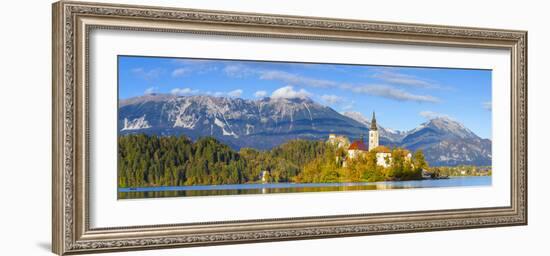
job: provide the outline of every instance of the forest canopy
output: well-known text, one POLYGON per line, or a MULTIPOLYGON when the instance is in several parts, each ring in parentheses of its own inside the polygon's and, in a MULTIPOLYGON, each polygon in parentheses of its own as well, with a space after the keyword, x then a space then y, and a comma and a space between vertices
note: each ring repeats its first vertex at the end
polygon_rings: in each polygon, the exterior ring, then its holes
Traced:
POLYGON ((410 180, 422 178, 422 168, 429 168, 422 151, 416 151, 410 159, 406 157, 407 151, 400 148, 393 148, 391 164, 386 168, 376 164, 376 153, 368 152, 362 156, 348 161, 346 165, 341 165, 348 152, 324 141, 292 140, 272 149, 264 151, 244 147, 237 152, 212 137, 200 138, 194 142, 185 136, 150 136, 141 134, 120 136, 118 140, 118 187, 174 186, 235 184, 256 183, 262 182, 262 173, 267 174, 263 177, 265 182, 353 182, 395 180, 410 180))

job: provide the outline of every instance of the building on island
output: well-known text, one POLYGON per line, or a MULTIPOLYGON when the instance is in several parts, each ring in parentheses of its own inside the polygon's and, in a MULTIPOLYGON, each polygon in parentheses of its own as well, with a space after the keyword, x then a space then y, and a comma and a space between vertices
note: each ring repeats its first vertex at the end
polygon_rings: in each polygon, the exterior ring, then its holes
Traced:
MULTIPOLYGON (((338 148, 343 148, 349 144, 347 151, 347 156, 342 163, 345 168, 347 160, 348 161, 364 155, 368 152, 372 151, 376 152, 376 159, 377 165, 385 167, 389 167, 391 163, 392 155, 391 151, 388 147, 379 145, 379 133, 376 121, 375 113, 373 111, 373 114, 369 131, 368 147, 365 145, 364 140, 362 135, 359 140, 355 140, 350 145, 348 139, 344 136, 338 136, 334 134, 330 134, 327 143, 338 146, 338 148)), ((411 153, 407 151, 406 157, 409 161, 412 157, 411 153)))
POLYGON ((379 145, 379 134, 376 122, 375 112, 373 112, 373 117, 372 115, 371 123, 369 131, 369 150, 372 150, 378 147, 379 145))
MULTIPOLYGON (((392 156, 391 151, 388 147, 384 146, 379 146, 373 149, 373 150, 377 151, 376 152, 377 165, 385 167, 389 167, 389 163, 390 165, 391 163, 392 156)), ((410 160, 411 155, 409 152, 407 155, 407 156, 410 160)))
POLYGON ((365 145, 363 141, 363 137, 361 135, 361 139, 355 141, 349 146, 347 151, 348 153, 347 157, 350 159, 353 159, 363 154, 368 151, 368 149, 366 145, 365 145))
POLYGON ((349 146, 350 143, 347 137, 334 134, 329 134, 329 138, 327 141, 327 143, 337 146, 339 148, 343 148, 349 146))

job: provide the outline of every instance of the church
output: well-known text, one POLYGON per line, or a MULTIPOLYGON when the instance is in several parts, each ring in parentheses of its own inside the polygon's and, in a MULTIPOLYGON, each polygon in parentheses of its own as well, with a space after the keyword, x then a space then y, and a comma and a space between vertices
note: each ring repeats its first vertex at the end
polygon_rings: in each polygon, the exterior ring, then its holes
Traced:
MULTIPOLYGON (((385 168, 390 166, 392 157, 391 151, 388 147, 379 145, 379 133, 376 119, 374 111, 373 114, 369 130, 368 143, 368 148, 364 141, 363 136, 358 140, 353 141, 349 146, 347 150, 347 158, 343 162, 343 166, 346 167, 346 161, 362 156, 368 152, 372 151, 376 152, 377 165, 385 167, 385 168)), ((338 145, 338 147, 343 147, 344 141, 348 141, 342 136, 338 136, 331 134, 327 142, 331 143, 334 145, 338 145)), ((405 158, 411 159, 412 156, 410 152, 408 152, 405 158)))

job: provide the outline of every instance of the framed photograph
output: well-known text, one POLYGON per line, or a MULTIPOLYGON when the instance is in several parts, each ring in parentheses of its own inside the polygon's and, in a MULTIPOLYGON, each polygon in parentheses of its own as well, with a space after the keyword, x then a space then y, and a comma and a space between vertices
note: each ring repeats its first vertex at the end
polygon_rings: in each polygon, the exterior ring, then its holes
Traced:
POLYGON ((520 31, 245 13, 61 1, 53 5, 53 252, 61 254, 225 244, 505 226, 527 224, 527 31, 520 31))

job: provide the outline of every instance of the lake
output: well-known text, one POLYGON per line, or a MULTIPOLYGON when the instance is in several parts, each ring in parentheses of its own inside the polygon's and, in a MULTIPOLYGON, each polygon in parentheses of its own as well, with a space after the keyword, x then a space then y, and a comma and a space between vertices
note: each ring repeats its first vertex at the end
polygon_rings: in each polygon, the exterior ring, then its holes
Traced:
POLYGON ((266 194, 279 193, 318 192, 368 190, 402 189, 417 188, 451 187, 472 186, 490 186, 492 182, 491 176, 466 176, 462 177, 451 177, 448 179, 428 180, 400 181, 369 182, 351 183, 278 183, 256 184, 207 185, 183 186, 148 187, 128 188, 118 188, 118 199, 152 198, 167 197, 213 196, 218 195, 266 194))

